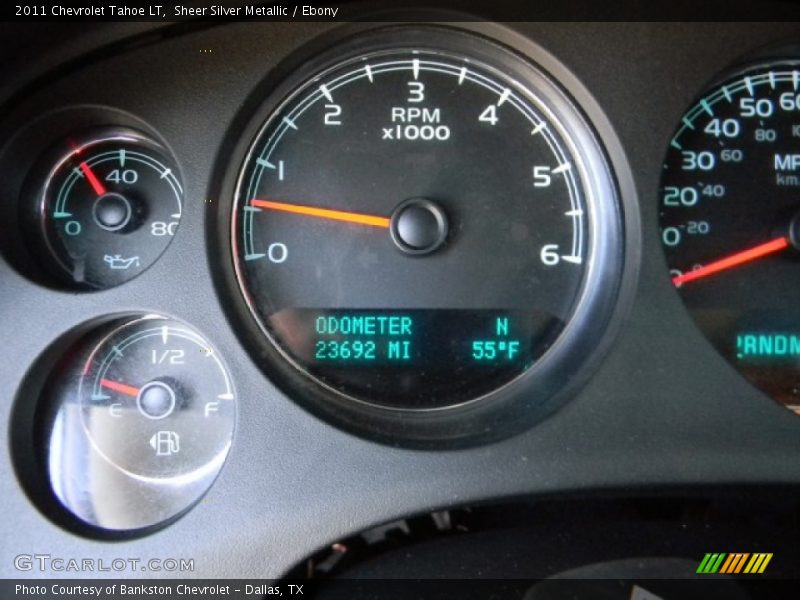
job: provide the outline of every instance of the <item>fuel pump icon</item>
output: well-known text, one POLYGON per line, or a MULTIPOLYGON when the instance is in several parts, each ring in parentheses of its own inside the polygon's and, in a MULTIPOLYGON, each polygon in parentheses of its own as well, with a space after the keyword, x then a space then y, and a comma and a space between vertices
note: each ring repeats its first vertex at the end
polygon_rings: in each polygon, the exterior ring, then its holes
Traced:
POLYGON ((180 441, 179 434, 173 431, 166 431, 162 430, 157 432, 150 438, 149 442, 151 446, 156 452, 156 456, 169 456, 178 453, 180 450, 180 441))

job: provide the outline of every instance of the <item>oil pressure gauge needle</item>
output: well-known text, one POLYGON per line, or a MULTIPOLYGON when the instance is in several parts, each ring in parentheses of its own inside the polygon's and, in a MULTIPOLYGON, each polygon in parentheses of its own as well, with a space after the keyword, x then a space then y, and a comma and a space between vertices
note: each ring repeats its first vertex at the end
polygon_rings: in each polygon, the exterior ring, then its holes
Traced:
POLYGON ((286 203, 269 200, 252 199, 249 204, 254 207, 267 209, 332 220, 341 221, 389 229, 390 225, 390 218, 354 212, 328 209, 311 206, 286 203))
POLYGON ((104 196, 107 192, 105 187, 85 160, 83 161, 79 165, 82 172, 90 184, 97 196, 104 196))
POLYGON ((698 268, 676 276, 672 280, 674 285, 678 285, 704 278, 713 274, 737 267, 763 257, 780 252, 788 248, 791 244, 788 237, 782 236, 715 261, 698 268))

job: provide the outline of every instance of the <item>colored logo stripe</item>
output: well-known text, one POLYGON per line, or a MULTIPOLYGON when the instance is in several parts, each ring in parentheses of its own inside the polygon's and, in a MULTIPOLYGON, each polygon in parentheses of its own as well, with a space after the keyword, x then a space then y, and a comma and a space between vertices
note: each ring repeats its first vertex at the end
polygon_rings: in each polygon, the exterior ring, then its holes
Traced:
POLYGON ((767 566, 773 557, 773 553, 757 553, 753 554, 747 553, 707 553, 698 567, 696 572, 702 574, 737 574, 741 573, 752 574, 763 574, 767 566))
POLYGON ((749 553, 730 553, 720 569, 719 572, 725 574, 730 574, 739 573, 744 566, 745 562, 750 555, 749 553))
POLYGON ((750 561, 744 571, 744 573, 763 573, 774 554, 770 553, 758 553, 753 555, 750 561))
POLYGON ((727 554, 723 553, 707 553, 696 572, 699 573, 716 573, 727 554))

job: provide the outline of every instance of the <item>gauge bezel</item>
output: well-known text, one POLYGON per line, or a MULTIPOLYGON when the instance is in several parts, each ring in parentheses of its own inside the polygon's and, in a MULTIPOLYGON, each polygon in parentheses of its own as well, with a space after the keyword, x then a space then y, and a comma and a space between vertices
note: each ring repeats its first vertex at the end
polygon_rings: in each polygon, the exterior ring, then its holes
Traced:
POLYGON ((229 461, 238 427, 239 413, 237 388, 225 359, 203 333, 182 319, 161 313, 127 311, 97 317, 77 325, 58 338, 36 360, 17 395, 12 421, 14 425, 11 445, 14 467, 23 486, 32 501, 48 519, 67 530, 88 538, 116 541, 141 537, 167 527, 191 511, 209 492, 229 461), (83 387, 86 367, 95 360, 97 352, 122 332, 164 325, 176 328, 211 350, 231 396, 232 414, 226 423, 228 440, 225 448, 204 465, 186 472, 160 477, 129 471, 117 464, 102 451, 86 428, 82 406, 83 387), (101 510, 106 499, 99 495, 93 481, 102 476, 113 477, 116 493, 138 500, 135 509, 119 511, 108 504, 101 510), (84 438, 82 444, 74 444, 71 453, 53 442, 58 426, 69 431, 68 439, 84 438), (54 455, 71 466, 71 476, 60 481, 58 469, 53 463, 54 455), (67 418, 65 409, 76 407, 79 413, 67 418))
POLYGON ((33 238, 39 244, 34 250, 40 250, 37 254, 46 253, 47 260, 40 256, 43 266, 61 282, 71 288, 89 291, 96 291, 119 286, 143 274, 159 260, 167 250, 174 239, 174 235, 168 237, 164 246, 152 262, 135 274, 113 285, 104 287, 84 282, 79 283, 72 279, 70 266, 65 264, 54 244, 50 230, 52 217, 48 214, 48 204, 53 188, 55 178, 65 165, 77 155, 102 144, 118 142, 135 145, 160 156, 167 160, 177 187, 175 199, 177 203, 179 214, 183 215, 185 201, 183 185, 183 176, 179 165, 170 149, 143 132, 128 126, 102 126, 81 130, 69 136, 68 140, 62 141, 49 149, 39 160, 26 179, 26 195, 35 205, 30 213, 33 238))
MULTIPOLYGON (((296 110, 298 102, 305 103, 309 97, 309 92, 320 80, 331 84, 327 78, 333 73, 344 71, 338 78, 353 76, 362 61, 370 62, 378 74, 387 61, 391 62, 405 56, 419 56, 421 61, 430 63, 440 61, 454 68, 462 59, 458 52, 415 46, 392 46, 388 48, 383 47, 344 58, 333 58, 328 66, 310 79, 305 80, 280 102, 258 132, 244 160, 236 188, 231 221, 231 235, 236 276, 244 299, 264 335, 276 348, 284 360, 290 363, 295 369, 338 398, 392 412, 428 413, 453 409, 481 401, 503 389, 525 374, 527 369, 489 392, 468 399, 428 408, 409 408, 393 407, 349 394, 313 375, 278 339, 266 322, 248 288, 246 267, 241 257, 247 253, 246 247, 239 247, 243 215, 240 210, 244 198, 254 192, 244 193, 245 186, 259 185, 252 181, 252 171, 257 152, 263 152, 265 145, 275 144, 275 127, 286 115, 286 109, 296 110)), ((555 138, 547 142, 554 154, 563 152, 565 156, 555 156, 555 160, 567 160, 574 163, 574 169, 579 175, 568 180, 565 185, 572 206, 587 209, 588 217, 577 225, 573 222, 573 253, 590 257, 595 251, 594 242, 597 232, 593 230, 590 207, 594 199, 594 190, 583 184, 589 178, 583 158, 569 132, 552 112, 551 107, 529 89, 506 75, 497 66, 483 62, 472 53, 469 57, 473 78, 488 78, 491 84, 499 87, 508 86, 530 103, 534 115, 548 122, 548 137, 555 138)), ((582 266, 577 293, 567 300, 567 325, 586 296, 584 290, 587 269, 591 268, 591 261, 587 261, 588 266, 582 266)), ((391 236, 395 236, 394 229, 390 227, 391 236)), ((562 270, 575 267, 562 266, 562 270)))
MULTIPOLYGON (((321 43, 312 54, 285 68, 277 81, 265 80, 265 86, 253 93, 251 113, 243 117, 240 131, 232 132, 234 149, 225 170, 217 216, 220 222, 216 235, 225 251, 230 253, 230 269, 223 269, 223 293, 231 300, 234 323, 263 370, 290 396, 314 413, 349 431, 386 443, 424 447, 447 447, 485 442, 517 433, 550 414, 564 402, 605 343, 614 314, 628 302, 621 300, 624 272, 629 271, 624 235, 629 218, 622 206, 622 194, 614 173, 628 164, 612 164, 594 126, 574 98, 593 103, 592 99, 564 67, 541 49, 500 27, 485 28, 489 24, 413 25, 354 26, 321 43), (587 220, 590 242, 583 278, 570 319, 551 348, 532 367, 496 391, 455 406, 422 410, 387 408, 350 397, 312 378, 274 342, 253 308, 238 263, 238 225, 237 204, 248 159, 273 118, 311 80, 349 60, 376 52, 411 48, 467 56, 505 74, 508 79, 525 82, 518 91, 531 88, 553 114, 561 138, 581 168, 580 178, 589 215, 587 220), (563 84, 562 74, 569 80, 569 88, 563 84)), ((625 192, 633 190, 626 175, 625 192)), ((591 113, 603 118, 594 104, 591 113)))
MULTIPOLYGON (((800 70, 800 43, 781 43, 777 45, 773 44, 735 60, 704 83, 698 92, 692 95, 688 105, 684 107, 677 120, 677 125, 671 129, 662 161, 665 166, 671 150, 669 145, 687 130, 685 124, 681 121, 705 99, 727 85, 727 82, 742 80, 752 73, 769 71, 778 68, 800 70)), ((681 292, 682 284, 674 285, 672 281, 673 271, 666 246, 659 236, 660 256, 664 271, 667 275, 666 282, 669 286, 674 297, 680 304, 682 309, 701 339, 720 361, 747 385, 760 395, 768 399, 776 409, 786 412, 788 407, 752 381, 724 354, 723 349, 713 341, 693 308, 688 305, 681 292)), ((661 194, 664 187, 664 175, 667 171, 661 171, 658 182, 658 191, 654 230, 660 234, 662 227, 662 201, 661 194)), ((788 409, 789 416, 797 416, 792 410, 788 409)))

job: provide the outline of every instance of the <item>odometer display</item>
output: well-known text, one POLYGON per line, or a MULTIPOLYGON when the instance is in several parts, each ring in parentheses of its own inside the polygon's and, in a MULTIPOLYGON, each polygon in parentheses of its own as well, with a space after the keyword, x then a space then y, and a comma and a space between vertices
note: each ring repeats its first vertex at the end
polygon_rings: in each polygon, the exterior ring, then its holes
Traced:
MULTIPOLYGON (((283 99, 273 104, 249 151, 238 180, 232 230, 238 280, 247 303, 267 339, 287 361, 333 396, 388 410, 433 410, 466 403, 501 390, 537 365, 558 341, 584 298, 600 211, 616 219, 615 192, 593 137, 561 91, 538 70, 511 53, 479 38, 437 30, 442 48, 419 42, 429 37, 418 34, 386 36, 353 52, 322 60, 319 69, 298 80, 283 99)), ((619 239, 612 230, 607 249, 613 253, 619 239)))
POLYGON ((705 93, 685 114, 670 144, 662 176, 660 219, 662 239, 674 284, 704 334, 727 360, 752 383, 795 412, 800 412, 800 288, 797 284, 798 252, 800 245, 799 197, 800 185, 800 63, 776 62, 758 65, 731 76, 705 93))

